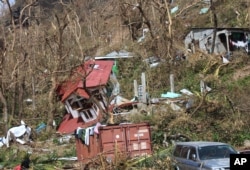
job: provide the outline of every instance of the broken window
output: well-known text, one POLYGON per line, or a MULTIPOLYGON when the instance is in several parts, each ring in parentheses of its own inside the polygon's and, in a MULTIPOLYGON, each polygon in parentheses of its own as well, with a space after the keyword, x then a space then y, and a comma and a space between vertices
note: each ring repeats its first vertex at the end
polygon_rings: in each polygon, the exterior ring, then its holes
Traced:
POLYGON ((221 42, 227 50, 227 43, 226 34, 225 33, 221 33, 220 35, 219 33, 219 38, 221 42))
POLYGON ((96 118, 96 114, 94 110, 92 109, 85 109, 87 110, 82 110, 80 113, 83 120, 86 122, 90 121, 96 118))
POLYGON ((99 110, 96 104, 93 104, 93 108, 96 113, 98 114, 98 110, 99 110))
POLYGON ((76 96, 73 98, 68 99, 68 101, 70 105, 73 110, 80 110, 87 109, 92 107, 92 103, 88 101, 89 100, 83 98, 80 96, 76 96))
POLYGON ((72 99, 68 99, 68 101, 72 109, 75 110, 81 107, 81 106, 77 101, 76 102, 74 98, 70 98, 72 99))
POLYGON ((244 48, 247 50, 248 43, 247 41, 247 37, 246 33, 242 32, 231 32, 231 36, 230 34, 229 39, 230 50, 233 51, 241 48, 245 49, 244 48))
POLYGON ((87 113, 88 112, 83 112, 83 113, 87 120, 88 118, 89 120, 89 117, 87 113))
POLYGON ((109 98, 112 94, 112 92, 114 88, 114 86, 111 81, 109 81, 106 87, 106 93, 109 98))
POLYGON ((103 107, 105 110, 105 107, 107 104, 106 98, 102 96, 106 95, 105 94, 104 90, 105 91, 104 89, 103 91, 100 89, 96 89, 91 92, 93 94, 91 95, 95 95, 94 96, 99 102, 103 107))
POLYGON ((92 93, 95 97, 97 100, 102 100, 102 96, 99 90, 94 90, 92 93))
POLYGON ((68 113, 70 113, 70 110, 66 104, 65 107, 68 113))

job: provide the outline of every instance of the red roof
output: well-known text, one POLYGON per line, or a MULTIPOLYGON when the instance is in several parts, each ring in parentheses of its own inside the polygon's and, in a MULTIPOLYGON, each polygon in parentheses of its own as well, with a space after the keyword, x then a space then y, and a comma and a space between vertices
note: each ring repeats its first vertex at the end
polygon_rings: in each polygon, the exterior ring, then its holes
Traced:
POLYGON ((76 128, 77 129, 78 127, 82 127, 85 123, 83 122, 81 117, 77 118, 74 118, 70 115, 72 114, 66 114, 61 122, 57 131, 60 133, 64 134, 68 134, 72 133, 73 134, 76 128))
POLYGON ((95 125, 99 120, 100 122, 101 116, 101 114, 99 114, 99 116, 95 119, 91 121, 87 122, 84 122, 81 117, 75 118, 73 118, 71 114, 66 114, 63 118, 63 119, 60 124, 57 130, 58 133, 63 134, 74 134, 75 130, 79 127, 84 128, 95 125))
POLYGON ((80 95, 88 96, 88 94, 82 89, 83 87, 83 79, 86 75, 87 76, 86 81, 86 87, 89 88, 96 87, 104 85, 106 85, 109 79, 110 74, 112 70, 113 65, 113 61, 106 60, 104 61, 100 60, 94 61, 96 60, 89 60, 80 66, 76 68, 76 69, 73 74, 68 81, 65 82, 60 86, 59 95, 63 95, 61 100, 63 101, 68 98, 71 94, 79 88, 81 88, 80 95))
POLYGON ((79 96, 83 96, 84 98, 89 99, 89 96, 84 89, 78 88, 76 91, 76 92, 79 96))

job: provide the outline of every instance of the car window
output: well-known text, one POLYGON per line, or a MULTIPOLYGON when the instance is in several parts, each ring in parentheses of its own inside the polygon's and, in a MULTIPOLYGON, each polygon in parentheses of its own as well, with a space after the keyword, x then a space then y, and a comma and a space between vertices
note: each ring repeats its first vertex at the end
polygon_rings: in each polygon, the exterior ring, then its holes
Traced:
POLYGON ((181 145, 177 145, 174 151, 173 155, 177 157, 180 157, 181 149, 182 151, 182 146, 181 145))
POLYGON ((197 157, 196 150, 193 146, 192 148, 191 146, 189 154, 189 159, 192 159, 192 155, 195 154, 197 157))
POLYGON ((187 158, 188 153, 189 149, 189 147, 185 146, 184 148, 183 146, 180 157, 183 158, 187 158))
POLYGON ((237 153, 233 148, 228 145, 210 145, 212 146, 208 146, 200 147, 198 149, 199 155, 201 160, 214 159, 225 158, 229 158, 230 156, 230 154, 235 154, 237 153))

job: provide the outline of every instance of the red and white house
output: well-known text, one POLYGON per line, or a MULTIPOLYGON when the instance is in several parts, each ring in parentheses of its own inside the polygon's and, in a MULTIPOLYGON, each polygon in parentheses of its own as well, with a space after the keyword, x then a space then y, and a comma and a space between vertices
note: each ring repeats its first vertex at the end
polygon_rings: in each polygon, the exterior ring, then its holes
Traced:
POLYGON ((79 127, 84 128, 93 125, 102 120, 102 111, 107 109, 109 104, 106 98, 113 95, 117 95, 119 92, 119 85, 115 76, 112 72, 113 61, 105 60, 89 60, 84 62, 81 66, 77 67, 76 69, 68 80, 58 86, 57 93, 63 103, 64 104, 68 114, 65 115, 62 122, 61 122, 57 131, 62 134, 72 134, 79 127))
POLYGON ((149 124, 125 124, 112 126, 102 125, 97 122, 102 122, 103 113, 111 112, 115 114, 121 114, 130 110, 134 103, 133 101, 126 100, 119 95, 119 84, 116 78, 115 74, 113 74, 112 69, 114 62, 110 60, 88 60, 75 70, 68 80, 59 85, 57 89, 57 93, 61 101, 65 106, 67 113, 64 117, 57 130, 58 133, 63 134, 75 134, 76 140, 76 149, 78 161, 84 162, 88 162, 101 153, 105 153, 105 154, 109 160, 113 159, 115 155, 115 145, 117 149, 127 155, 133 157, 152 153, 149 124), (79 131, 84 131, 84 139, 82 135, 79 131))

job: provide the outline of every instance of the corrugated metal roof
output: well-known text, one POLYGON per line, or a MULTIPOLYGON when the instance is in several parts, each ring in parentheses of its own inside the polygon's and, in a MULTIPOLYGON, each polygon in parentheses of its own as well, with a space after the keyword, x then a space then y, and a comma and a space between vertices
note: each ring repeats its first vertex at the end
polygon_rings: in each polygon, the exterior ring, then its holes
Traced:
POLYGON ((86 92, 82 92, 84 91, 83 80, 85 76, 87 76, 86 81, 86 88, 98 87, 99 86, 106 85, 109 79, 110 74, 113 66, 113 61, 105 60, 106 61, 100 60, 95 61, 93 60, 89 60, 82 65, 78 67, 68 81, 64 83, 61 85, 59 93, 63 95, 61 100, 63 101, 68 98, 71 94, 79 88, 82 89, 81 94, 87 94, 86 92))
POLYGON ((104 56, 96 56, 95 58, 96 60, 109 59, 124 58, 132 58, 133 56, 133 54, 124 50, 120 50, 122 51, 114 51, 104 56))

